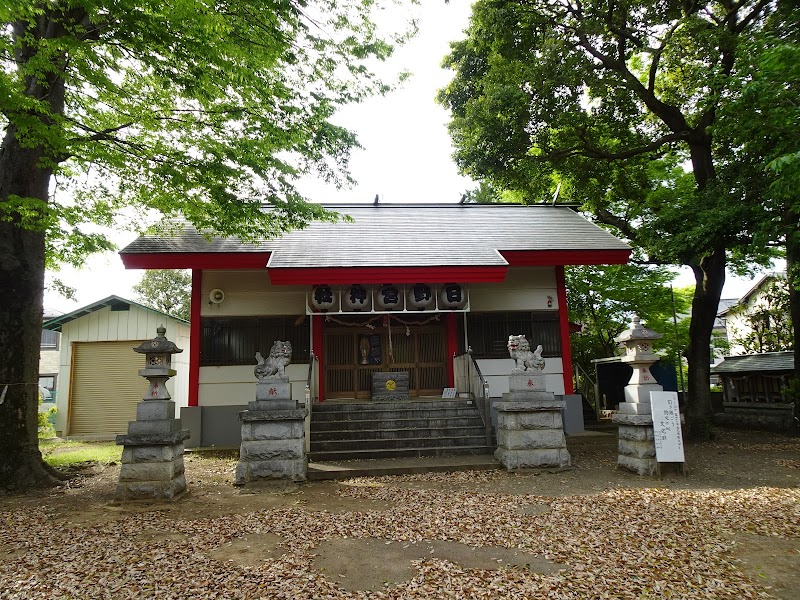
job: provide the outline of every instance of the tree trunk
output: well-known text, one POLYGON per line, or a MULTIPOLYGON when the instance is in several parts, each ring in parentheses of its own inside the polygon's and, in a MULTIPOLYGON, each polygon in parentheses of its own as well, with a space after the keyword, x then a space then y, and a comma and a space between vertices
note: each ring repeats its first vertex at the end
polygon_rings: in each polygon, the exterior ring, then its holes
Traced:
POLYGON ((689 336, 689 344, 686 354, 688 365, 688 392, 686 404, 686 429, 687 437, 698 439, 709 437, 713 418, 713 411, 711 403, 710 378, 711 351, 710 346, 711 336, 725 279, 726 257, 724 248, 719 248, 703 258, 698 265, 692 265, 696 283, 692 304, 692 312, 689 336))
MULTIPOLYGON (((48 141, 63 135, 54 117, 64 115, 66 90, 63 75, 67 62, 67 55, 51 55, 45 57, 54 69, 40 68, 24 76, 25 95, 30 96, 32 108, 24 115, 11 114, 0 149, 0 291, 0 455, 0 487, 19 489, 58 483, 61 479, 57 471, 45 463, 38 448, 38 381, 45 265, 45 226, 38 222, 48 206, 52 165, 67 157, 54 155, 64 151, 48 141), (20 144, 16 119, 21 115, 24 122, 36 119, 40 128, 37 135, 29 136, 25 145, 20 144)), ((38 56, 41 40, 63 36, 65 24, 71 20, 56 3, 52 11, 44 10, 33 21, 21 21, 10 24, 14 42, 14 59, 18 65, 24 65, 38 56)))
MULTIPOLYGON (((41 336, 43 289, 45 262, 45 231, 26 229, 20 226, 19 214, 12 210, 3 212, 8 219, 0 221, 0 346, 0 487, 15 489, 58 483, 57 472, 44 463, 38 447, 38 377, 41 336)), ((0 150, 0 203, 8 205, 10 196, 47 200, 51 171, 40 167, 41 150, 22 148, 16 140, 16 127, 9 125, 0 150)))
MULTIPOLYGON (((800 339, 800 232, 797 225, 800 221, 800 211, 795 210, 790 205, 784 213, 784 222, 786 226, 786 249, 787 279, 789 295, 789 304, 793 335, 794 361, 794 378, 800 383, 800 352, 798 352, 798 343, 800 339)), ((800 402, 795 401, 796 409, 800 415, 800 402)))

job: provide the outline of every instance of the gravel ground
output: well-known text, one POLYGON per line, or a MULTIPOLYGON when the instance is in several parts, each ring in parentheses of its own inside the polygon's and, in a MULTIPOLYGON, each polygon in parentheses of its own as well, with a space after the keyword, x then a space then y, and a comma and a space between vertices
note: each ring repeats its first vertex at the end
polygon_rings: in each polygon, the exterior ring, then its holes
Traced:
POLYGON ((0 598, 592 598, 800 598, 800 439, 723 431, 714 442, 685 445, 690 475, 668 474, 661 481, 616 470, 615 436, 568 438, 575 469, 558 473, 467 472, 357 479, 303 484, 271 483, 242 489, 231 486, 235 460, 186 455, 190 493, 174 503, 113 503, 118 466, 90 469, 63 488, 29 495, 0 497, 0 598))

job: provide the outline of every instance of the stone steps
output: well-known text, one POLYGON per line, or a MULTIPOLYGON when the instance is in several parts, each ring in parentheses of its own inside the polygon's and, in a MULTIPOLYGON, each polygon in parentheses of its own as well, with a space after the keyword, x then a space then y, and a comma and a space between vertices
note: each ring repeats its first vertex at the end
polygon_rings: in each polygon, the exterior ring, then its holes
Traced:
POLYGON ((311 448, 309 459, 313 461, 403 457, 413 457, 479 454, 491 454, 494 448, 486 445, 485 427, 476 406, 462 399, 416 401, 333 403, 313 406, 311 421, 311 448))
POLYGON ((451 419, 476 418, 481 419, 474 406, 471 408, 414 410, 390 409, 379 411, 348 411, 341 413, 333 413, 329 412, 318 413, 315 408, 312 414, 315 423, 334 422, 345 422, 352 421, 357 422, 372 421, 385 422, 395 420, 403 420, 414 419, 426 422, 435 419, 441 419, 447 421, 451 419))
POLYGON ((402 401, 390 402, 384 401, 372 403, 359 402, 351 404, 343 404, 335 403, 314 405, 312 413, 317 420, 367 419, 374 418, 380 419, 395 418, 430 418, 437 415, 444 417, 469 416, 477 414, 475 404, 470 401, 460 400, 443 400, 441 401, 402 401))
POLYGON ((401 407, 406 410, 411 410, 423 408, 432 409, 446 409, 462 407, 475 407, 474 401, 459 398, 459 399, 402 400, 398 401, 361 401, 357 400, 342 402, 336 400, 315 404, 313 409, 317 414, 328 412, 339 413, 355 411, 379 411, 395 409, 401 407))
POLYGON ((485 436, 482 431, 479 435, 468 436, 452 435, 441 435, 389 438, 345 439, 322 441, 312 441, 312 453, 342 450, 352 450, 356 445, 358 450, 392 450, 435 447, 440 448, 448 448, 464 446, 478 446, 485 443, 485 436))
POLYGON ((372 459, 395 458, 442 457, 460 455, 482 455, 491 454, 493 449, 484 445, 478 446, 452 446, 446 447, 438 446, 411 448, 367 449, 360 449, 312 452, 308 458, 315 462, 372 459))
POLYGON ((448 427, 444 426, 436 427, 428 426, 393 428, 340 429, 342 430, 312 431, 312 439, 316 442, 322 442, 346 440, 398 440, 412 438, 433 438, 450 436, 463 437, 485 437, 485 429, 482 423, 476 426, 458 426, 448 427))
POLYGON ((312 419, 312 434, 322 434, 333 431, 346 431, 353 432, 375 430, 379 430, 383 428, 398 429, 437 429, 459 427, 478 427, 483 428, 483 422, 480 416, 473 414, 468 416, 415 418, 393 418, 383 419, 377 418, 361 419, 351 419, 339 420, 329 419, 324 421, 312 419))

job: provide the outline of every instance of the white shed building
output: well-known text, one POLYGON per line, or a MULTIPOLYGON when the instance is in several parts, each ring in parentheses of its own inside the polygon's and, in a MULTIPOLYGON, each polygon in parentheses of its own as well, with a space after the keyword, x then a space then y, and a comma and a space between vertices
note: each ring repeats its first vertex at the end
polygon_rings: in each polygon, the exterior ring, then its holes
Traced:
POLYGON ((147 389, 147 382, 138 375, 138 370, 144 367, 144 355, 135 353, 132 349, 143 341, 155 338, 157 326, 164 325, 167 330, 167 338, 186 351, 173 357, 173 367, 178 372, 166 385, 178 409, 188 404, 189 343, 190 323, 117 296, 109 297, 67 314, 45 321, 43 328, 61 333, 60 363, 58 372, 59 390, 56 405, 58 410, 55 426, 57 435, 98 439, 111 438, 127 431, 128 422, 136 419, 136 407, 147 389))

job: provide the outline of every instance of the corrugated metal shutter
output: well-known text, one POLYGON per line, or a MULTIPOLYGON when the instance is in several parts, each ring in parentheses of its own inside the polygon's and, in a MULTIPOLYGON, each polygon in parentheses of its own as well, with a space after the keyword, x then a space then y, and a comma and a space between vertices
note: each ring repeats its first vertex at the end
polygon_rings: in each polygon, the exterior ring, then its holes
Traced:
POLYGON ((69 435, 111 435, 127 433, 128 422, 136 419, 136 405, 141 401, 147 390, 147 381, 138 375, 138 370, 144 368, 144 355, 133 352, 132 348, 139 345, 140 341, 92 342, 75 343, 73 348, 69 424, 69 435))

